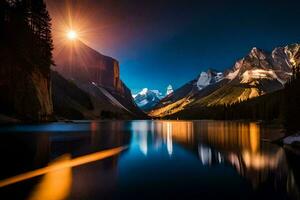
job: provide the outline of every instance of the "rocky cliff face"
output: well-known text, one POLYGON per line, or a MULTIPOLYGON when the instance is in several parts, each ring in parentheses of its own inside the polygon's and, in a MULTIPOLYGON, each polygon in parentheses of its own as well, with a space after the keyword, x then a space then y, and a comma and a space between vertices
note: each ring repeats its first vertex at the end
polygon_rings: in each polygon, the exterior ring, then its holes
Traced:
MULTIPOLYGON (((103 118, 120 118, 124 119, 141 118, 145 118, 146 116, 136 105, 131 95, 131 91, 129 89, 120 78, 119 64, 118 61, 113 58, 103 55, 76 39, 71 46, 67 46, 54 57, 55 62, 57 66, 53 68, 56 71, 68 81, 72 82, 81 90, 88 94, 93 105, 93 110, 88 110, 84 109, 80 110, 73 106, 71 110, 76 110, 82 115, 76 114, 76 117, 82 117, 90 119, 103 118)), ((56 90, 55 91, 61 94, 61 84, 54 84, 56 90)), ((59 107, 60 113, 63 113, 63 109, 69 107, 66 103, 65 106, 59 107)), ((55 99, 56 105, 58 105, 56 100, 58 100, 59 94, 57 94, 55 99)), ((78 102, 78 97, 69 97, 78 102)), ((68 87, 67 90, 74 91, 70 87, 68 87)), ((60 77, 57 81, 63 82, 60 77)))
POLYGON ((50 73, 41 72, 38 68, 34 68, 31 70, 25 70, 20 66, 13 65, 9 67, 1 66, 0 69, 0 90, 2 94, 0 98, 1 106, 1 113, 16 118, 27 121, 47 121, 51 119, 53 114, 53 109, 51 93, 51 88, 50 73))
POLYGON ((126 89, 120 79, 120 74, 119 65, 118 61, 113 58, 103 55, 86 45, 82 42, 80 40, 76 40, 71 44, 60 51, 55 57, 55 62, 57 66, 56 71, 57 71, 66 78, 86 83, 93 83, 103 87, 116 90, 124 94, 126 89))
POLYGON ((99 86, 92 84, 83 84, 77 85, 73 80, 68 80, 61 76, 58 72, 52 71, 51 75, 52 77, 52 91, 54 114, 57 119, 69 119, 73 120, 84 119, 124 119, 145 118, 146 116, 143 112, 136 107, 134 103, 120 95, 118 92, 113 92, 99 86))
POLYGON ((288 80, 292 72, 292 68, 298 65, 300 61, 300 49, 299 51, 300 45, 298 44, 289 45, 284 47, 278 47, 274 49, 271 53, 264 51, 255 47, 250 51, 250 53, 243 58, 236 62, 232 70, 227 74, 226 78, 232 80, 236 78, 242 80, 247 75, 253 75, 251 79, 276 79, 283 84, 288 80), (250 73, 256 70, 260 73, 250 73))
POLYGON ((218 72, 217 70, 210 69, 206 71, 208 72, 201 72, 197 81, 196 85, 199 91, 203 89, 209 85, 215 84, 223 79, 223 74, 222 72, 218 72))
POLYGON ((39 6, 33 6, 33 1, 1 1, 0 10, 0 71, 0 115, 6 117, 1 117, 0 121, 5 122, 38 122, 51 120, 53 115, 53 108, 51 94, 51 89, 50 66, 52 63, 52 48, 51 21, 46 6, 43 1, 39 1, 39 6), (38 15, 39 23, 32 22, 38 15), (13 121, 9 119, 15 119, 13 121))

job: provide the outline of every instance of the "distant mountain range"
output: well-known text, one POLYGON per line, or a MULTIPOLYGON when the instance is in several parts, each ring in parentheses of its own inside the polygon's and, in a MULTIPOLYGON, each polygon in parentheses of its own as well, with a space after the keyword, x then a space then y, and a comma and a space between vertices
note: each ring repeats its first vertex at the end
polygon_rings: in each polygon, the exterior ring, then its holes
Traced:
POLYGON ((141 91, 136 94, 134 94, 132 95, 136 104, 144 111, 146 112, 149 111, 157 105, 160 101, 162 99, 167 96, 172 94, 173 93, 173 89, 171 85, 168 85, 165 95, 158 90, 151 90, 147 88, 143 88, 141 91))
POLYGON ((254 47, 247 55, 236 62, 233 67, 228 70, 221 72, 211 69, 201 73, 198 77, 179 88, 170 95, 162 99, 148 114, 152 117, 167 117, 175 114, 179 117, 182 110, 191 109, 199 109, 203 107, 218 105, 229 104, 246 100, 255 97, 282 89, 291 76, 292 75, 293 67, 298 65, 300 61, 300 44, 294 44, 283 47, 275 48, 271 53, 254 47))

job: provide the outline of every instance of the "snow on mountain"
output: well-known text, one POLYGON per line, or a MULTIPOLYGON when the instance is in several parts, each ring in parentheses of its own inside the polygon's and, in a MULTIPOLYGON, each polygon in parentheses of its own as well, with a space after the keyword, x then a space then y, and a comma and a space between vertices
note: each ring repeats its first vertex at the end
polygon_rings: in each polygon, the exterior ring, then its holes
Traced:
POLYGON ((212 78, 208 73, 204 72, 202 72, 199 77, 198 81, 197 82, 197 86, 199 90, 203 89, 205 87, 210 84, 212 78))
POLYGON ((134 97, 132 98, 134 98, 138 96, 138 95, 142 96, 147 95, 151 93, 155 94, 157 98, 158 97, 160 99, 162 99, 164 97, 162 93, 158 90, 151 90, 147 88, 143 88, 139 93, 131 95, 134 97))
POLYGON ((173 87, 170 85, 168 85, 166 93, 166 97, 167 96, 173 93, 174 91, 173 92, 173 87))
POLYGON ((206 72, 202 72, 199 77, 197 81, 196 85, 199 91, 200 90, 201 90, 209 85, 213 84, 217 82, 218 82, 223 79, 223 73, 221 72, 217 72, 213 70, 209 70, 206 72))
POLYGON ((248 70, 246 71, 242 74, 241 83, 249 83, 256 80, 266 79, 271 80, 277 79, 281 84, 284 84, 286 82, 283 80, 279 79, 274 71, 270 69, 268 70, 258 69, 254 69, 252 70, 248 70))
POLYGON ((155 95, 156 93, 156 96, 160 99, 164 98, 164 95, 158 90, 151 90, 155 95))
POLYGON ((150 113, 150 116, 155 117, 164 117, 188 109, 194 110, 193 109, 207 106, 229 104, 242 101, 279 90, 283 88, 285 83, 289 80, 292 74, 293 68, 300 65, 300 44, 294 44, 283 47, 277 47, 271 53, 255 47, 244 57, 236 61, 232 68, 230 68, 223 73, 211 71, 203 72, 195 79, 185 84, 181 87, 174 91, 174 94, 164 98, 150 113))
POLYGON ((241 67, 244 61, 244 59, 239 59, 241 60, 238 60, 235 64, 233 68, 234 69, 230 71, 225 78, 231 80, 235 79, 239 73, 241 67))
POLYGON ((147 111, 151 109, 164 97, 160 91, 158 90, 151 90, 147 88, 143 88, 139 93, 135 94, 132 95, 136 104, 142 109, 142 110, 147 111))
POLYGON ((138 94, 142 95, 146 95, 149 91, 148 88, 146 88, 142 89, 142 91, 138 94))
POLYGON ((299 61, 299 45, 289 45, 285 47, 278 47, 274 49, 271 53, 264 51, 255 47, 251 50, 249 54, 236 62, 233 68, 224 78, 231 80, 239 80, 240 83, 250 83, 254 81, 258 82, 261 80, 275 80, 279 82, 284 85, 289 78, 290 78, 293 66, 296 66, 299 61))
POLYGON ((223 73, 222 72, 218 72, 215 77, 215 81, 217 82, 221 81, 224 77, 223 73))
POLYGON ((230 71, 226 77, 227 79, 231 80, 235 79, 239 72, 239 69, 236 70, 231 72, 230 71))

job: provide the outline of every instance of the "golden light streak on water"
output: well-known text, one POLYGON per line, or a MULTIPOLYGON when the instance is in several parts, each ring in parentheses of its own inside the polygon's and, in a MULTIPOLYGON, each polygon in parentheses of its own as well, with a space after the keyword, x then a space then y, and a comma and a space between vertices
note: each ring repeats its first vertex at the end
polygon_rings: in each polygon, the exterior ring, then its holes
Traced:
MULTIPOLYGON (((62 169, 49 172, 45 174, 39 184, 35 187, 33 191, 29 197, 28 200, 38 200, 42 199, 53 200, 62 200, 67 198, 71 190, 72 182, 72 169, 71 167, 67 167, 62 169)), ((68 153, 67 155, 62 156, 57 159, 51 163, 49 164, 51 165, 55 165, 62 162, 68 161, 72 158, 71 157, 68 153)))
MULTIPOLYGON (((262 148, 261 141, 262 130, 260 124, 254 122, 250 123, 243 123, 220 121, 207 121, 196 123, 191 122, 193 121, 180 121, 164 120, 151 123, 151 130, 155 131, 161 138, 164 144, 166 144, 168 153, 170 156, 174 154, 173 149, 174 142, 187 146, 197 145, 200 140, 203 145, 197 148, 200 148, 199 155, 203 164, 211 166, 213 153, 210 146, 212 146, 222 153, 223 151, 223 156, 219 160, 225 159, 233 165, 241 175, 248 176, 253 181, 253 185, 256 185, 258 180, 261 181, 266 179, 259 176, 270 169, 276 169, 280 164, 284 158, 284 151, 281 149, 275 151, 262 148)), ((138 130, 138 134, 140 138, 139 144, 147 148, 147 131, 150 125, 148 127, 146 122, 135 126, 135 130, 138 130)))
POLYGON ((249 123, 251 124, 243 123, 239 123, 239 124, 227 122, 207 122, 207 125, 203 127, 200 126, 198 131, 203 133, 199 135, 201 139, 207 143, 216 147, 227 150, 239 151, 242 150, 242 151, 247 150, 251 152, 255 152, 259 151, 260 147, 260 128, 259 124, 255 123, 249 123))
POLYGON ((38 176, 51 172, 77 166, 88 163, 107 158, 117 154, 118 154, 129 147, 127 146, 121 146, 123 147, 119 147, 94 153, 75 158, 71 160, 66 161, 55 164, 42 168, 25 173, 9 178, 0 181, 0 187, 8 186, 9 185, 22 181, 38 176))
POLYGON ((194 139, 193 134, 194 134, 193 123, 189 121, 162 121, 162 129, 156 131, 160 134, 165 138, 167 139, 170 136, 177 141, 187 143, 191 143, 193 140, 194 139))
POLYGON ((209 121, 199 126, 194 126, 191 121, 160 121, 155 124, 155 131, 162 136, 162 137, 167 145, 169 141, 171 136, 173 140, 185 144, 193 144, 196 136, 200 138, 206 143, 217 147, 223 149, 231 150, 236 151, 244 151, 246 150, 254 153, 260 151, 260 142, 261 132, 259 124, 255 123, 239 123, 239 124, 227 122, 223 122, 209 121))
POLYGON ((260 130, 257 124, 255 123, 250 123, 250 144, 252 152, 257 152, 260 146, 260 130))
POLYGON ((279 166, 280 159, 284 156, 284 151, 281 149, 271 156, 267 154, 259 153, 255 153, 247 151, 244 151, 242 155, 243 160, 247 168, 251 168, 259 170, 260 169, 274 169, 278 166, 279 166))

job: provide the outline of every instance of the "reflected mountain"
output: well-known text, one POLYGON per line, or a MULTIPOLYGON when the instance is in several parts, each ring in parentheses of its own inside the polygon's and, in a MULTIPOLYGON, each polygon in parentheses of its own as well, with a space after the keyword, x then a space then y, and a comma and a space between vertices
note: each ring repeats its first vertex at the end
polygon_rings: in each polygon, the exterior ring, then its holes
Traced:
MULTIPOLYGON (((274 144, 261 142, 261 132, 265 132, 270 131, 263 128, 257 123, 247 123, 227 121, 198 121, 197 123, 189 121, 156 121, 151 123, 137 124, 133 123, 133 130, 139 131, 139 138, 137 138, 141 151, 145 153, 149 144, 147 132, 156 132, 160 137, 155 139, 155 145, 165 146, 169 155, 173 155, 173 143, 178 144, 192 153, 197 155, 202 164, 209 167, 216 165, 230 164, 240 175, 248 180, 254 189, 259 190, 259 187, 263 187, 266 183, 275 187, 271 190, 285 190, 281 192, 288 192, 290 186, 298 193, 298 188, 295 184, 295 180, 288 180, 293 178, 291 170, 288 165, 286 155, 284 149, 274 144)), ((273 131, 277 134, 282 134, 277 131, 273 131)))
POLYGON ((57 123, 38 125, 21 125, 2 127, 0 131, 0 154, 2 161, 0 176, 0 195, 9 196, 13 199, 50 199, 79 199, 147 199, 194 198, 215 199, 223 198, 240 199, 261 199, 265 198, 280 199, 299 199, 299 175, 297 171, 300 163, 296 157, 275 144, 260 140, 270 134, 274 137, 282 135, 278 129, 273 129, 257 123, 224 121, 93 121, 82 121, 73 123, 57 123), (112 152, 107 156, 103 157, 103 150, 112 152), (114 150, 119 147, 123 147, 118 151, 114 150))

